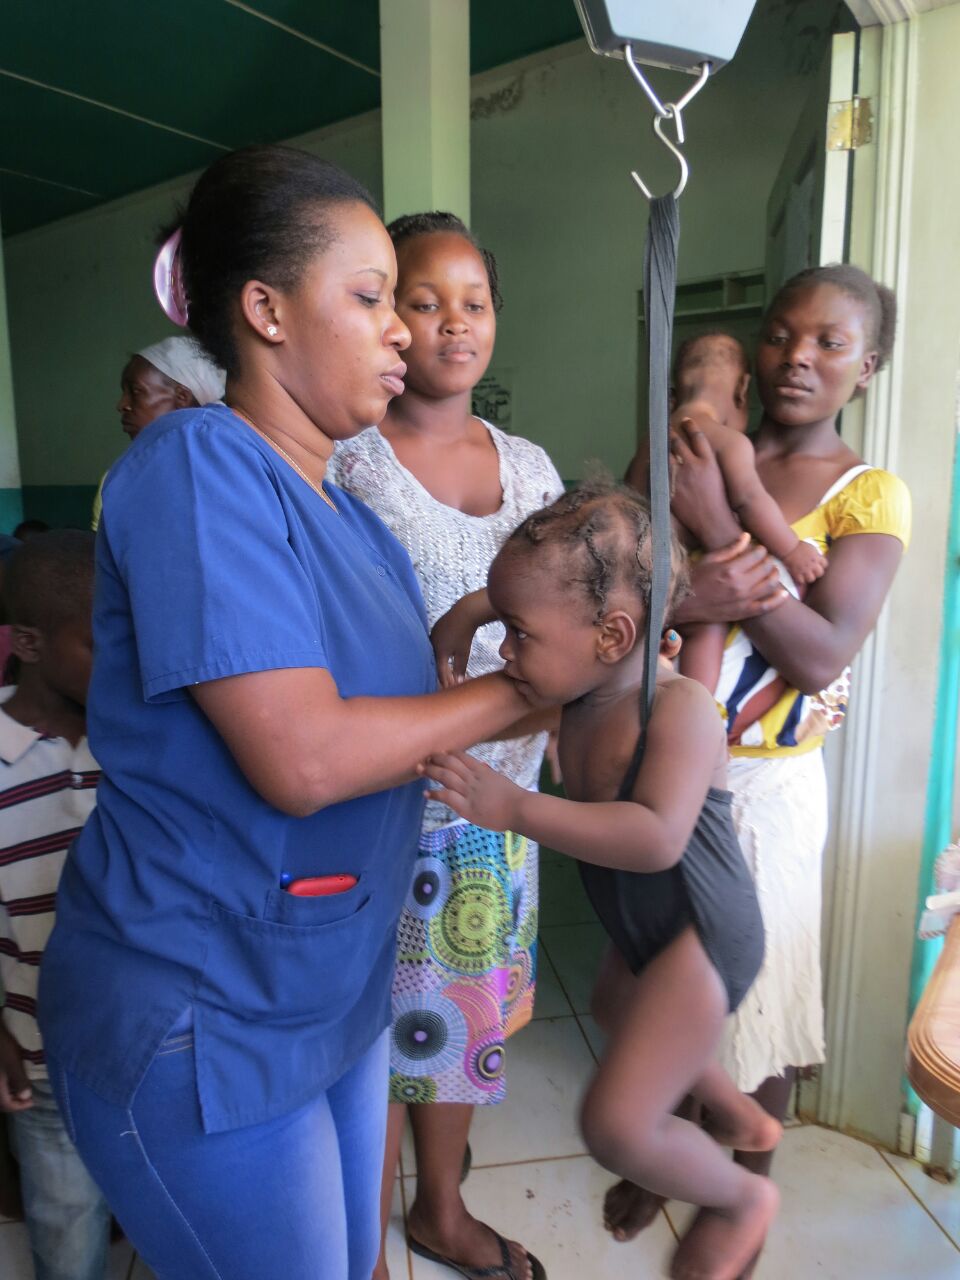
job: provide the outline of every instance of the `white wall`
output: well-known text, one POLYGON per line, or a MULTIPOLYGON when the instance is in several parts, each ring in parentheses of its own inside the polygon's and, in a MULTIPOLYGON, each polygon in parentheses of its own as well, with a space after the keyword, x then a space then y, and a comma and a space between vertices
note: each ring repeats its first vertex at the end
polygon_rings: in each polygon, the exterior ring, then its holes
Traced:
MULTIPOLYGON (((636 316, 645 207, 627 174, 636 165, 658 190, 674 184, 672 161, 664 164, 650 130, 650 111, 621 63, 597 59, 579 43, 475 79, 472 141, 474 226, 501 259, 506 298, 495 365, 516 370, 514 429, 546 444, 565 478, 579 475, 585 457, 598 456, 621 471, 635 440, 636 316)), ((92 485, 124 445, 113 406, 126 353, 171 331, 153 299, 150 282, 154 232, 189 189, 189 177, 8 240, 5 251, 22 471, 25 485, 92 485)), ((762 262, 764 213, 767 194, 836 6, 835 0, 804 0, 784 17, 781 5, 765 0, 736 58, 688 110, 692 181, 682 204, 681 273, 685 276, 754 267, 762 262)), ((381 180, 379 116, 372 114, 300 139, 299 143, 343 164, 379 196, 381 180)), ((652 72, 665 95, 687 78, 652 72)))
MULTIPOLYGON (((897 472, 910 487, 914 502, 913 541, 896 581, 873 655, 868 648, 855 678, 853 715, 846 731, 844 771, 837 797, 842 875, 836 887, 846 904, 835 924, 830 960, 833 980, 849 965, 846 989, 835 989, 833 1061, 826 1082, 832 1096, 825 1115, 833 1122, 896 1146, 920 862, 938 680, 944 575, 959 568, 946 563, 953 462, 957 439, 960 362, 960 167, 957 163, 956 121, 960 115, 960 81, 954 73, 960 49, 960 4, 883 29, 876 146, 880 151, 875 197, 868 190, 866 215, 873 214, 872 227, 861 227, 853 256, 899 288, 900 320, 894 363, 873 388, 867 411, 865 450, 867 457, 897 472), (876 661, 876 698, 864 698, 872 661, 876 661), (851 731, 862 739, 863 758, 852 748, 851 731)), ((854 201, 862 203, 855 170, 854 201)))
MULTIPOLYGON (((628 174, 635 167, 654 192, 671 190, 677 179, 676 164, 652 136, 650 107, 620 61, 596 58, 580 43, 555 52, 547 62, 518 73, 506 68, 475 80, 473 143, 473 226, 500 258, 505 299, 494 366, 514 370, 515 429, 546 443, 565 478, 579 476, 585 458, 597 457, 621 473, 636 436, 637 296, 641 285, 646 206, 628 174)), ((826 41, 826 30, 838 6, 829 2, 800 4, 789 23, 762 4, 736 57, 686 111, 691 180, 681 203, 680 278, 763 266, 766 200, 826 41)), ((650 77, 664 98, 678 96, 690 83, 686 77, 651 69, 650 77)))

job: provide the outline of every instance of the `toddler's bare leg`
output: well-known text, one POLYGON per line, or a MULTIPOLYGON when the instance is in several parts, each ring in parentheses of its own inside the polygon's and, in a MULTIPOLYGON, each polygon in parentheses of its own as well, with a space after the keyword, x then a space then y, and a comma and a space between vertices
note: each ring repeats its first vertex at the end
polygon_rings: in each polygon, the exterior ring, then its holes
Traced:
MULTIPOLYGON (((666 1199, 623 1179, 609 1188, 604 1198, 603 1215, 604 1226, 618 1242, 628 1242, 654 1222, 666 1199)), ((610 943, 602 959, 591 1001, 591 1012, 597 1024, 606 1036, 610 1036, 620 1019, 619 1014, 629 1003, 632 994, 634 978, 621 953, 610 943)), ((685 1119, 695 1119, 700 1105, 688 1097, 677 1110, 685 1119)))
POLYGON ((706 1249, 699 1246, 707 1229, 698 1218, 699 1238, 677 1252, 676 1277, 734 1280, 756 1251, 776 1210, 777 1198, 773 1185, 730 1162, 714 1141, 694 1125, 670 1113, 702 1077, 718 1042, 727 1009, 725 991, 693 928, 686 930, 633 981, 631 995, 620 1016, 583 1107, 582 1120, 587 1143, 599 1163, 659 1195, 683 1200, 713 1209, 706 1249))
POLYGON ((685 637, 679 660, 680 673, 703 684, 711 694, 716 690, 719 679, 728 629, 725 624, 701 624, 690 630, 685 637))

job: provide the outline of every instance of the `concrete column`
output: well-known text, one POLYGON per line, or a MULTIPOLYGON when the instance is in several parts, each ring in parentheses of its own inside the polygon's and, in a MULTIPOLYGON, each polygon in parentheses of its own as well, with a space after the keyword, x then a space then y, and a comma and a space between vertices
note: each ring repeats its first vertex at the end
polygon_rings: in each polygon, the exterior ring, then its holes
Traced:
POLYGON ((384 205, 386 221, 405 213, 439 209, 453 212, 470 224, 470 109, 469 0, 380 0, 382 133, 384 205))
POLYGON ((0 238, 0 532, 10 533, 23 517, 22 497, 10 351, 2 243, 0 238))

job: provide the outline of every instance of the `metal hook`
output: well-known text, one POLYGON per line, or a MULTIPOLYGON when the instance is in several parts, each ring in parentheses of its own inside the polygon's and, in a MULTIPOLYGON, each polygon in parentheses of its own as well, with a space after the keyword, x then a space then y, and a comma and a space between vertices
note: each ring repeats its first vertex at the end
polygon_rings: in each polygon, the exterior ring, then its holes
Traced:
MULTIPOLYGON (((675 122, 678 142, 682 144, 685 140, 681 116, 676 104, 665 104, 668 112, 663 116, 654 116, 653 128, 659 139, 676 158, 680 166, 680 180, 673 192, 674 199, 679 199, 686 187, 690 171, 689 164, 679 147, 663 132, 663 120, 672 117, 675 122)), ((648 200, 653 200, 653 195, 636 171, 631 171, 631 176, 639 189, 648 200)))
MULTIPOLYGON (((681 173, 680 180, 673 193, 675 199, 679 199, 688 181, 690 171, 688 162, 679 148, 685 141, 682 112, 705 85, 712 71, 712 64, 707 61, 701 64, 697 80, 685 94, 676 103, 662 103, 636 63, 631 46, 626 43, 623 47, 624 58, 632 76, 644 92, 654 108, 653 128, 661 142, 671 151, 678 161, 681 173), (677 143, 673 142, 663 131, 664 122, 672 118, 676 129, 677 143)), ((636 172, 632 170, 631 175, 640 190, 649 201, 654 198, 636 172)))
POLYGON ((636 63, 631 44, 624 44, 623 51, 626 63, 632 75, 652 104, 658 117, 665 117, 668 113, 666 107, 662 104, 651 86, 636 63))

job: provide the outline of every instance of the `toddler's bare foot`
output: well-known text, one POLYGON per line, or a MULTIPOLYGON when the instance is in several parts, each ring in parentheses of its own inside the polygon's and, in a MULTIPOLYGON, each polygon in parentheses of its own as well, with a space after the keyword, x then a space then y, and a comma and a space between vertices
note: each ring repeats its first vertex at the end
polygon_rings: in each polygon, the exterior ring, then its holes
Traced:
POLYGON ((670 1273, 672 1280, 737 1280, 752 1263, 761 1247, 779 1206, 779 1194, 774 1184, 767 1178, 751 1176, 748 1193, 741 1204, 730 1210, 702 1209, 676 1251, 670 1273))
POLYGON ((783 1126, 771 1116, 751 1097, 742 1095, 742 1103, 729 1113, 704 1111, 703 1127, 718 1144, 742 1152, 767 1152, 775 1149, 783 1135, 783 1126))
POLYGON ((604 1201, 603 1219, 605 1228, 620 1242, 630 1241, 653 1222, 666 1200, 626 1180, 622 1180, 608 1189, 604 1201))

